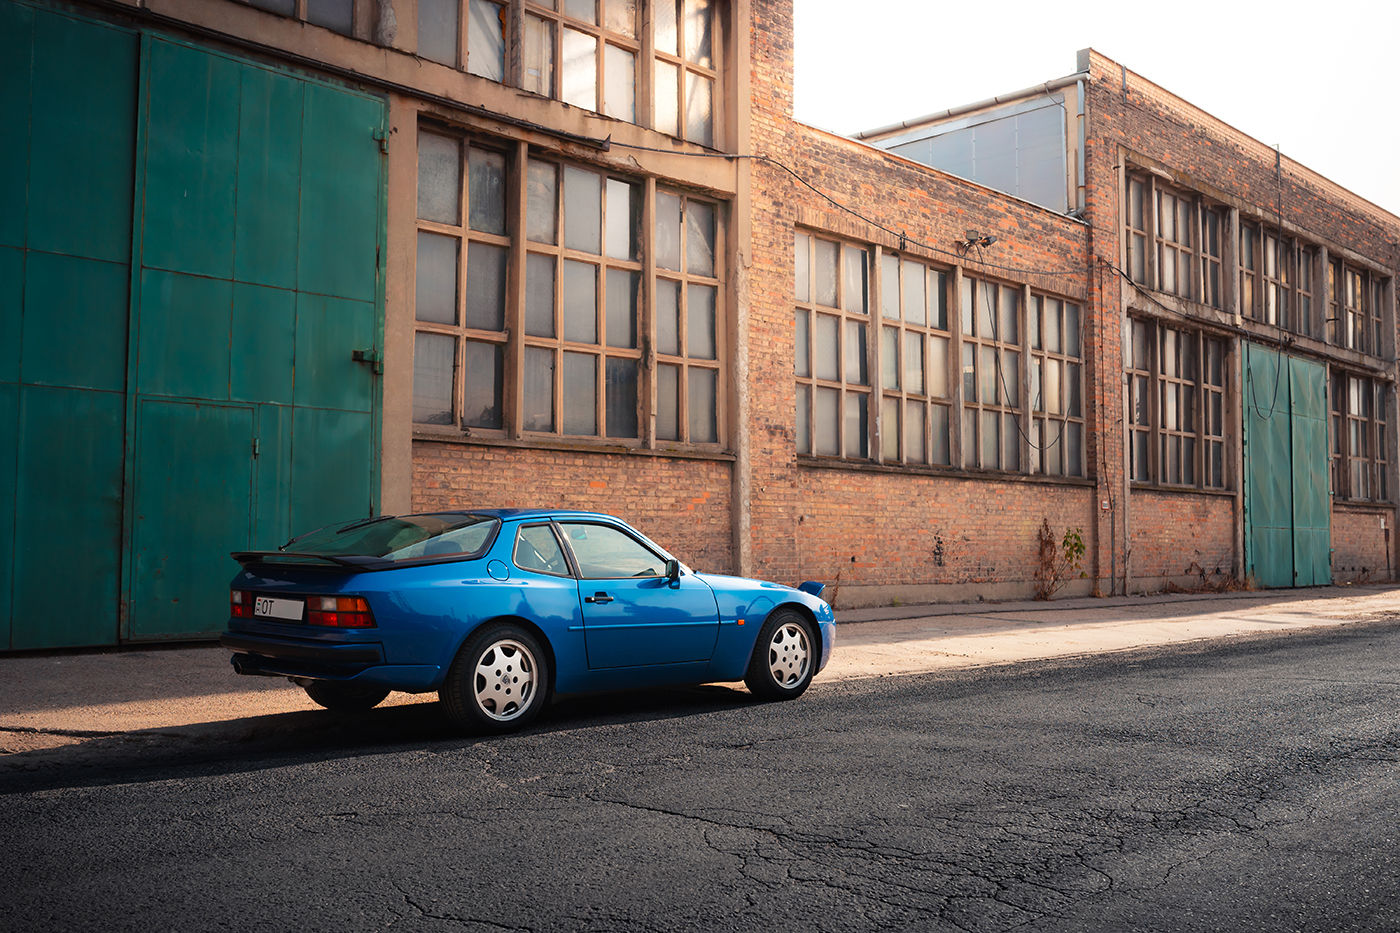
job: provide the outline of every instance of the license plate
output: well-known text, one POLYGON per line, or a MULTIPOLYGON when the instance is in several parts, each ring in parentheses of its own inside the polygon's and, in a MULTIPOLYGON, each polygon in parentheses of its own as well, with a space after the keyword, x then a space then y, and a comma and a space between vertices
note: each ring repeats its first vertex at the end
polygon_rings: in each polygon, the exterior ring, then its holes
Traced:
POLYGON ((304 601, 300 600, 286 599, 259 596, 255 597, 254 610, 255 617, 295 621, 301 621, 303 617, 304 601))

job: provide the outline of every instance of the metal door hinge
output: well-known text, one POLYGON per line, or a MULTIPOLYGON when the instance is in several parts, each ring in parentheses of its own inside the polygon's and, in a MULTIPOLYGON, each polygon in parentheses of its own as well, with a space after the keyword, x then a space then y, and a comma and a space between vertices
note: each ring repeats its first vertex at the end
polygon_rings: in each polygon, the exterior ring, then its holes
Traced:
POLYGON ((386 131, 382 129, 374 130, 373 137, 379 144, 380 151, 387 154, 388 148, 388 135, 386 131))
POLYGON ((252 441, 252 455, 255 459, 260 456, 260 439, 254 438, 252 441))
POLYGON ((379 350, 371 348, 372 349, 357 349, 352 352, 352 359, 358 362, 362 362, 371 364, 376 375, 381 375, 383 372, 383 365, 382 356, 379 350))

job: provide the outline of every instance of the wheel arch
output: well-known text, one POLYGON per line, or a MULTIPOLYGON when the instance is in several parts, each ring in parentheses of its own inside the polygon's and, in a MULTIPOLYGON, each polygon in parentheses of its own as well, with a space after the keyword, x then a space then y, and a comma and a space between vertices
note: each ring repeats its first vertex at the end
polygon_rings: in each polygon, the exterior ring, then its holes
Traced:
MULTIPOLYGON (((801 602, 791 601, 781 603, 773 608, 765 618, 764 623, 775 614, 781 611, 789 609, 800 615, 810 623, 813 638, 814 670, 820 670, 823 660, 822 654, 823 643, 820 624, 812 610, 801 602)), ((758 651, 760 646, 757 640, 753 651, 758 651)))
POLYGON ((525 629, 534 636, 547 656, 549 668, 549 679, 548 686, 551 695, 554 691, 558 666, 553 643, 540 626, 531 620, 522 616, 507 614, 502 614, 484 620, 464 632, 458 640, 452 654, 452 659, 454 663, 467 641, 480 631, 489 626, 497 624, 513 624, 525 629))

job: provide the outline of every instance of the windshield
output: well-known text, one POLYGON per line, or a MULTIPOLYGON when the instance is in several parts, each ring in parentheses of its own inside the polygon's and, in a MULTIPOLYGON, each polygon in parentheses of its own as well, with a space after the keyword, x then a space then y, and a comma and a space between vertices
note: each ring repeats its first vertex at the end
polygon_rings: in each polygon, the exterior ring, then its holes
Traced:
POLYGON ((353 556, 375 557, 395 561, 437 557, 471 558, 479 556, 493 538, 500 521, 491 517, 458 512, 396 516, 387 516, 346 524, 331 525, 293 539, 282 549, 297 553, 348 557, 353 556))

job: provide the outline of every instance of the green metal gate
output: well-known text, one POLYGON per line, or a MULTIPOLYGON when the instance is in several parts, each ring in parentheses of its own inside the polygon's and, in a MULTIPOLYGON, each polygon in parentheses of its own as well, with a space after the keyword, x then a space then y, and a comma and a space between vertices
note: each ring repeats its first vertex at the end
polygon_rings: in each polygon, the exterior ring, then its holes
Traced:
POLYGON ((1244 426, 1246 569, 1261 585, 1275 587, 1322 585, 1330 583, 1330 501, 1328 491, 1326 370, 1321 364, 1283 355, 1248 342, 1244 346, 1243 422, 1244 426))
POLYGON ((384 216, 383 100, 155 34, 123 29, 7 0, 0 2, 0 117, 28 130, 26 143, 0 151, 0 435, 17 438, 0 471, 0 650, 208 636, 224 625, 230 549, 276 546, 292 533, 334 520, 371 514, 377 508, 379 387, 374 371, 352 355, 382 345, 382 249, 384 216))

